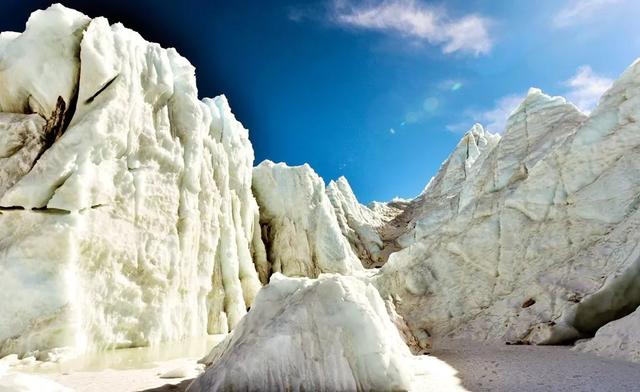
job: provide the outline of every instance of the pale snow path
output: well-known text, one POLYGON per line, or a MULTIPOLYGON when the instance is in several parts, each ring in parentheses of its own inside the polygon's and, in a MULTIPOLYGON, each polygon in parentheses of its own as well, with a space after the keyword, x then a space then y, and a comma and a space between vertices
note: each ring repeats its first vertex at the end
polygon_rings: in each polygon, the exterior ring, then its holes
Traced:
POLYGON ((606 359, 590 354, 571 351, 569 347, 559 346, 525 346, 491 345, 487 343, 467 342, 447 342, 434 342, 433 354, 457 370, 463 386, 470 391, 485 391, 500 392, 504 391, 535 392, 549 391, 560 392, 575 392, 588 391, 601 392, 640 391, 640 364, 606 359))

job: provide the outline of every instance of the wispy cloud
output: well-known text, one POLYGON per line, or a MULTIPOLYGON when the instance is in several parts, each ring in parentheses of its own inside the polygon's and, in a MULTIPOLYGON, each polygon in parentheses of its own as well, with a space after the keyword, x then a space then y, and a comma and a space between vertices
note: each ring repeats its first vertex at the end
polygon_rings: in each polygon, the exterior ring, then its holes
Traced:
POLYGON ((478 55, 487 53, 492 49, 493 41, 489 33, 490 20, 482 16, 471 14, 455 18, 449 17, 446 10, 441 7, 434 7, 415 0, 384 0, 373 3, 356 3, 349 0, 335 0, 333 10, 333 17, 335 22, 344 26, 375 31, 397 35, 439 46, 444 53, 464 52, 478 55))
POLYGON ((565 6, 558 11, 553 18, 553 22, 555 26, 560 28, 570 26, 590 20, 609 7, 625 2, 625 0, 572 0, 567 2, 565 6))
MULTIPOLYGON (((516 110, 522 101, 526 98, 526 94, 521 94, 510 94, 502 97, 495 101, 493 107, 486 110, 468 109, 463 112, 462 121, 447 125, 448 130, 455 133, 462 133, 470 129, 473 123, 482 123, 486 129, 493 133, 504 133, 509 116, 516 110)), ((575 74, 570 78, 562 83, 567 89, 564 94, 566 98, 584 112, 588 113, 595 108, 601 96, 611 87, 613 80, 594 72, 591 67, 586 65, 578 68, 575 74)))
POLYGON ((526 97, 526 94, 511 94, 501 98, 496 101, 495 106, 491 109, 480 113, 477 122, 484 123, 486 129, 494 133, 503 133, 506 129, 506 122, 509 117, 526 97))
POLYGON ((584 112, 590 112, 597 104, 603 93, 611 87, 613 80, 595 73, 590 66, 581 66, 573 76, 564 83, 569 89, 566 95, 568 99, 584 112))
POLYGON ((526 94, 509 94, 498 99, 491 108, 483 111, 479 110, 466 110, 464 114, 465 119, 459 122, 447 125, 448 130, 455 133, 463 133, 470 129, 474 123, 481 123, 489 131, 493 133, 504 133, 506 126, 506 122, 509 117, 526 97, 526 94))

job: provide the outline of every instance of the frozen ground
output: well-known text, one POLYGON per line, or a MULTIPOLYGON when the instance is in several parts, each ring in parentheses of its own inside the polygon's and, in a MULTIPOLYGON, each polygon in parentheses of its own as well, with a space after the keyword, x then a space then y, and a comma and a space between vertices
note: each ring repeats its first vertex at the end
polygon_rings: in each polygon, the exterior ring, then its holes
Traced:
MULTIPOLYGON (((413 366, 427 365, 431 371, 430 375, 419 376, 414 385, 415 391, 442 391, 461 390, 498 392, 505 391, 531 392, 554 391, 592 391, 597 392, 616 391, 640 391, 640 364, 606 359, 591 354, 571 351, 569 347, 551 346, 515 346, 459 341, 435 341, 433 355, 423 357, 413 366)), ((190 378, 162 379, 159 375, 177 368, 195 368, 197 354, 192 350, 189 357, 168 359, 151 362, 144 359, 146 355, 144 350, 137 354, 131 350, 121 350, 129 353, 92 363, 95 368, 83 370, 52 371, 38 374, 78 391, 184 391, 190 383, 190 378), (98 366, 112 367, 100 370, 98 366)), ((165 350, 165 358, 173 351, 165 350)))
MULTIPOLYGON (((41 362, 26 366, 11 366, 9 374, 18 372, 47 378, 78 392, 137 391, 164 387, 168 390, 184 390, 193 378, 199 374, 197 361, 210 351, 226 335, 213 335, 206 338, 196 338, 181 342, 164 344, 154 348, 147 347, 117 350, 98 354, 91 354, 58 364, 41 362), (164 378, 172 372, 175 378, 164 378), (176 388, 173 384, 179 384, 176 388)), ((4 392, 2 381, 0 374, 0 391, 4 392)))
POLYGON ((468 391, 486 391, 499 392, 503 391, 536 392, 548 391, 561 392, 591 391, 596 392, 617 391, 640 391, 640 364, 607 359, 590 354, 572 351, 567 346, 491 345, 487 343, 439 341, 434 343, 433 354, 457 370, 457 376, 468 391))

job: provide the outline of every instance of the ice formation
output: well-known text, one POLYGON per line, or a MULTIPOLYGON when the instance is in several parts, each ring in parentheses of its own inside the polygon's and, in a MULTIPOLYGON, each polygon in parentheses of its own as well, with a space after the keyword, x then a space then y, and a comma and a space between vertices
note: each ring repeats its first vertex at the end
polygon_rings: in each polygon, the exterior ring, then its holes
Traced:
POLYGON ((356 277, 336 275, 321 275, 318 279, 288 278, 274 273, 269 284, 260 291, 251 310, 227 339, 213 350, 206 360, 210 365, 204 374, 191 385, 189 391, 262 390, 323 390, 327 391, 410 390, 414 374, 408 365, 412 357, 387 313, 383 300, 372 285, 356 277))
POLYGON ((342 233, 348 240, 354 251, 365 266, 374 267, 384 264, 389 254, 397 249, 392 242, 396 237, 389 228, 396 228, 396 217, 402 210, 396 207, 397 203, 373 203, 372 208, 359 204, 346 178, 341 177, 335 181, 331 181, 327 187, 327 194, 335 212, 342 233))
POLYGON ((536 343, 558 343, 589 335, 601 326, 633 309, 640 301, 640 295, 629 289, 629 280, 638 276, 632 266, 637 258, 637 199, 640 187, 637 147, 640 143, 636 106, 640 98, 640 66, 637 62, 627 70, 602 99, 597 109, 588 117, 560 98, 547 96, 534 89, 509 119, 506 132, 501 139, 491 137, 479 152, 469 140, 479 129, 474 127, 426 190, 416 209, 420 211, 402 239, 406 248, 392 255, 375 280, 382 293, 403 297, 398 309, 412 328, 438 335, 452 334, 458 337, 536 343))
MULTIPOLYGON (((291 167, 282 163, 278 164, 265 160, 253 170, 253 190, 260 208, 260 222, 271 272, 280 272, 288 276, 316 277, 321 273, 336 273, 347 274, 362 270, 362 264, 353 252, 347 240, 342 234, 334 211, 325 190, 324 181, 307 165, 291 167)), ((261 277, 265 282, 268 275, 261 271, 261 277)))
POLYGON ((575 349, 579 351, 590 352, 603 356, 629 361, 640 362, 640 331, 638 327, 640 324, 640 309, 622 318, 614 320, 600 328, 592 339, 581 341, 577 343, 575 349))
POLYGON ((92 19, 58 5, 33 13, 23 34, 3 33, 0 37, 0 243, 0 304, 0 355, 65 346, 81 350, 144 345, 191 336, 226 332, 240 321, 261 285, 254 264, 266 263, 258 222, 258 209, 251 191, 253 152, 246 130, 235 119, 224 97, 198 100, 193 67, 173 49, 166 50, 118 24, 110 25, 105 18, 92 19))
POLYGON ((377 220, 352 197, 344 181, 333 182, 328 190, 344 234, 361 255, 392 253, 388 261, 372 281, 382 294, 396 299, 398 312, 403 315, 414 335, 426 343, 430 335, 537 344, 569 343, 578 338, 589 337, 606 325, 591 343, 581 344, 583 349, 611 355, 616 345, 627 359, 633 357, 638 345, 633 333, 625 332, 634 316, 623 317, 640 305, 640 290, 637 286, 640 266, 637 201, 640 193, 640 182, 637 150, 639 144, 640 64, 636 61, 603 97, 598 107, 588 117, 561 97, 551 97, 534 88, 510 117, 503 135, 492 135, 477 124, 466 134, 436 175, 417 198, 397 205, 400 212, 388 221, 377 220), (387 231, 386 241, 378 234, 387 231))

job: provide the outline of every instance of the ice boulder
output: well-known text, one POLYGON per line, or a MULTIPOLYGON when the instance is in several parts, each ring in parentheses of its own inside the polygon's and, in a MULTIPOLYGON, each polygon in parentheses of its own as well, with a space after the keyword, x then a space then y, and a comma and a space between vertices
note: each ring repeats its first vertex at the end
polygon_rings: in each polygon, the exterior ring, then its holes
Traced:
POLYGON ((598 355, 616 359, 626 360, 636 362, 640 362, 640 332, 638 328, 640 324, 640 309, 622 318, 613 321, 600 328, 592 339, 578 342, 575 349, 579 351, 596 353, 598 355))
MULTIPOLYGON (((316 277, 321 273, 334 273, 349 274, 363 269, 361 263, 353 251, 340 229, 335 212, 326 194, 324 181, 307 165, 292 167, 282 163, 276 164, 270 161, 264 161, 253 169, 253 190, 260 209, 260 221, 271 272, 280 272, 288 276, 316 277)), ((264 282, 268 277, 269 271, 263 271, 260 275, 264 282)))
POLYGON ((413 373, 411 366, 412 356, 386 311, 384 302, 373 286, 355 277, 327 274, 316 279, 300 278, 287 278, 277 273, 272 276, 270 283, 260 291, 250 311, 226 340, 214 348, 205 360, 209 365, 204 374, 194 381, 188 391, 261 390, 323 391, 410 390, 413 373))

